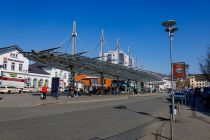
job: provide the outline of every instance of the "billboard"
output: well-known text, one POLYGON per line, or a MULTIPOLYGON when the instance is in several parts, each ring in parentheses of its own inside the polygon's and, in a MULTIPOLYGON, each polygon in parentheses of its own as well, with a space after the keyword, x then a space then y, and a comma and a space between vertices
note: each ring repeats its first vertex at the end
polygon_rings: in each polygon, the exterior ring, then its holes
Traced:
POLYGON ((174 79, 181 78, 185 78, 185 63, 183 62, 176 62, 178 63, 173 63, 173 75, 174 79))

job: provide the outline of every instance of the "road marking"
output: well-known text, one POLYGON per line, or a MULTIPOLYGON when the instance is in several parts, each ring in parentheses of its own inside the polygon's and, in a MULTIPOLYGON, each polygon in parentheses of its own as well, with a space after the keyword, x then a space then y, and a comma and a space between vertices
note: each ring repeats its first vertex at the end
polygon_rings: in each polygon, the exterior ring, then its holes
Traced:
POLYGON ((82 103, 93 102, 106 101, 119 100, 128 99, 128 97, 125 97, 123 98, 108 99, 96 99, 92 100, 80 101, 66 102, 69 103, 82 103))

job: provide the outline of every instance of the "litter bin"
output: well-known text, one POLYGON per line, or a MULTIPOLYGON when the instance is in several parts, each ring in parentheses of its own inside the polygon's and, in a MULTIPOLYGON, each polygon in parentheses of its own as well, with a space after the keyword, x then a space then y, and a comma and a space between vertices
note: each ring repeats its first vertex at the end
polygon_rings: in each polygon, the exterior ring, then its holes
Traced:
MULTIPOLYGON (((177 113, 177 105, 174 105, 174 114, 175 116, 177 113)), ((170 110, 170 114, 172 114, 173 113, 172 110, 172 105, 169 105, 170 110)))

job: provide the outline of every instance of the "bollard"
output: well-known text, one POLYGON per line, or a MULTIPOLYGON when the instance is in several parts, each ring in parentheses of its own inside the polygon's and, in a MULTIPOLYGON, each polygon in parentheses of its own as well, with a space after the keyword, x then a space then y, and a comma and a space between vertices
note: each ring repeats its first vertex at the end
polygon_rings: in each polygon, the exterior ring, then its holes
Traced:
POLYGON ((181 105, 183 110, 183 100, 181 100, 181 105))
POLYGON ((178 108, 178 113, 180 113, 180 103, 178 101, 178 107, 177 110, 178 108))

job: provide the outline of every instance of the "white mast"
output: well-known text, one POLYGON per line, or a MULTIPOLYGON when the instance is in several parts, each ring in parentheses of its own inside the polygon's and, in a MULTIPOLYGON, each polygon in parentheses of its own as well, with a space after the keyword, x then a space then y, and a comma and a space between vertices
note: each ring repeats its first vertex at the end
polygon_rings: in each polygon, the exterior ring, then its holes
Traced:
POLYGON ((76 51, 76 35, 77 37, 76 28, 76 21, 74 21, 73 24, 72 38, 72 55, 75 55, 76 51))
POLYGON ((119 57, 120 52, 120 48, 119 39, 117 39, 117 64, 121 63, 120 62, 119 57))
POLYGON ((102 61, 104 61, 104 51, 103 53, 104 45, 104 30, 102 29, 101 35, 101 39, 100 42, 101 40, 101 45, 100 56, 102 61))
POLYGON ((138 59, 136 55, 135 62, 135 68, 138 69, 138 65, 137 62, 138 64, 138 59))
POLYGON ((130 67, 131 66, 130 61, 130 47, 128 47, 128 67, 130 67))

